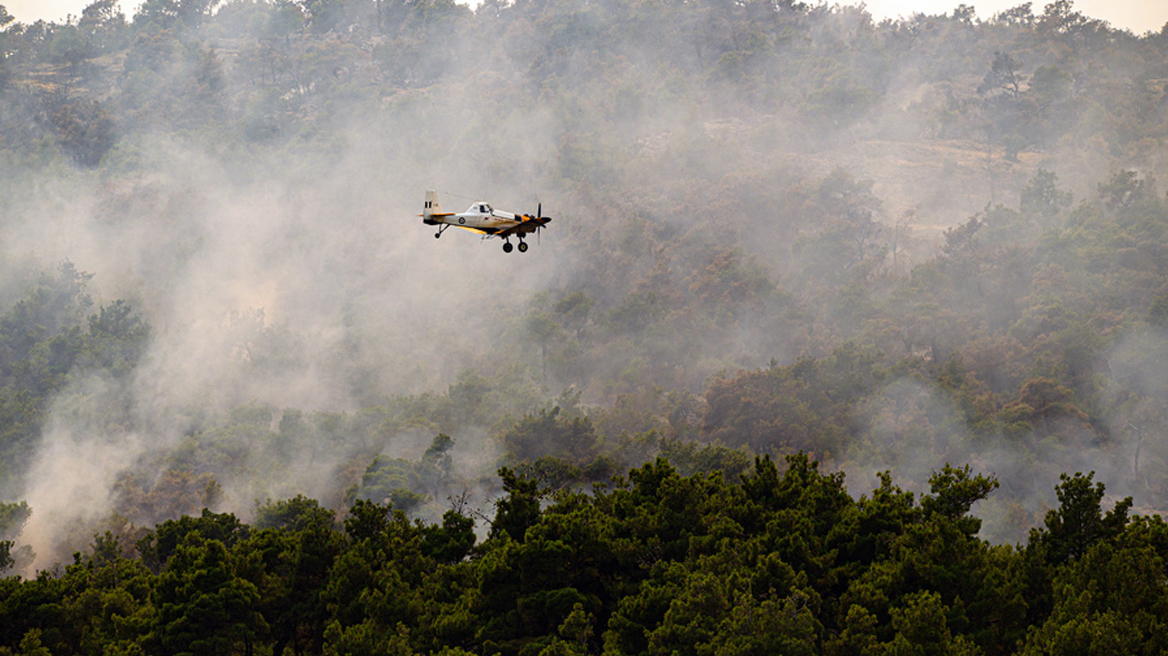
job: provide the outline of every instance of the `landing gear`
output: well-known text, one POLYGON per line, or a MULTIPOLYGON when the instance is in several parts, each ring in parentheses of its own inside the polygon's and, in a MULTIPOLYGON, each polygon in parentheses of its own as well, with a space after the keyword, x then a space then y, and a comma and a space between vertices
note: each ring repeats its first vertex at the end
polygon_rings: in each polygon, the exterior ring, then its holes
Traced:
POLYGON ((449 228, 449 224, 444 224, 439 227, 439 228, 435 236, 436 239, 441 237, 443 232, 447 229, 449 228))
POLYGON ((505 241, 503 245, 503 250, 505 253, 509 253, 513 250, 513 246, 509 241, 505 241))
POLYGON ((528 249, 528 245, 523 241, 519 241, 518 246, 518 251, 522 253, 525 253, 528 249))

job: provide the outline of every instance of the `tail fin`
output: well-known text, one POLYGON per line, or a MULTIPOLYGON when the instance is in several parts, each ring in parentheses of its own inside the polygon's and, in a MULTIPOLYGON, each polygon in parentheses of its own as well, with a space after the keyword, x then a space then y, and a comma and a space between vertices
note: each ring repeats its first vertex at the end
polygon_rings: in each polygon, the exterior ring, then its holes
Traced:
POLYGON ((438 198, 438 192, 431 190, 425 191, 425 200, 423 213, 422 216, 425 223, 435 214, 442 214, 442 210, 438 198))

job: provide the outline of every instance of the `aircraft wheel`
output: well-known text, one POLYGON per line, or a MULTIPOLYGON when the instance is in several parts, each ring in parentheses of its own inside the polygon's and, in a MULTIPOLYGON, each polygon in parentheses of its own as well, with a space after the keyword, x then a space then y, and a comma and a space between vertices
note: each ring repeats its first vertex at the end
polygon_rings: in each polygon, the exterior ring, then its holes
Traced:
POLYGON ((442 233, 436 233, 435 236, 436 240, 438 238, 440 238, 441 234, 442 233))
POLYGON ((504 242, 503 246, 503 250, 505 253, 509 253, 513 250, 513 245, 509 242, 504 242))
POLYGON ((522 253, 527 251, 528 250, 528 246, 525 242, 521 241, 518 244, 518 250, 522 253))

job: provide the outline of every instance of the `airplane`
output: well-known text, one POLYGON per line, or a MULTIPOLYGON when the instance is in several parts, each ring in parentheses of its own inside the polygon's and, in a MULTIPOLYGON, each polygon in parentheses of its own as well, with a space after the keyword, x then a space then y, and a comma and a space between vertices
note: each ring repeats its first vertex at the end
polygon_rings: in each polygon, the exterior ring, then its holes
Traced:
POLYGON ((423 212, 420 216, 424 224, 439 226, 435 238, 440 238, 444 231, 453 226, 484 235, 484 239, 498 237, 504 239, 503 248, 504 253, 509 253, 514 249, 509 237, 515 236, 518 241, 518 251, 522 253, 528 251, 528 245, 524 240, 525 236, 546 226, 553 219, 542 216, 542 202, 538 205, 536 215, 519 214, 493 209, 487 202, 477 201, 462 213, 450 213, 442 211, 436 191, 426 191, 423 212))

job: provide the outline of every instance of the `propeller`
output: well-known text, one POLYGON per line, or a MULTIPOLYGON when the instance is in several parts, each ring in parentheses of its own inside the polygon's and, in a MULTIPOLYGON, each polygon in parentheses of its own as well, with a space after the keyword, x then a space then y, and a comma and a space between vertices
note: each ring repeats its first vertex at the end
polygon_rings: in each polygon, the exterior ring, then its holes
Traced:
POLYGON ((542 216, 542 202, 539 202, 537 206, 537 213, 536 217, 537 225, 536 229, 537 239, 537 243, 540 243, 540 235, 542 228, 552 219, 549 217, 545 220, 542 216))
POLYGON ((539 240, 541 231, 551 219, 551 217, 542 217, 542 201, 537 206, 537 211, 536 215, 525 214, 521 215, 524 221, 536 221, 535 231, 537 235, 537 241, 539 240))

